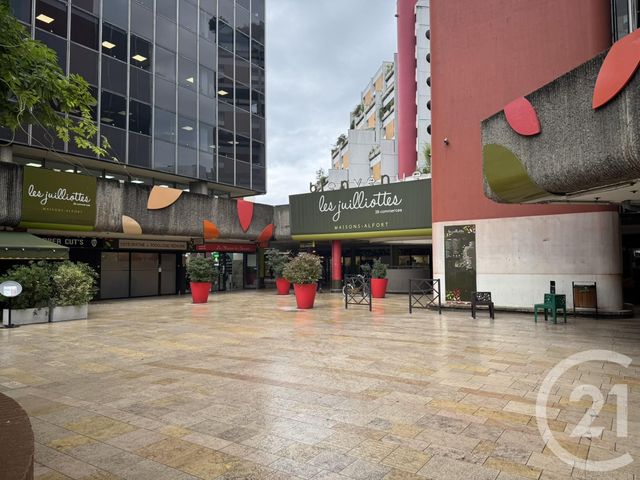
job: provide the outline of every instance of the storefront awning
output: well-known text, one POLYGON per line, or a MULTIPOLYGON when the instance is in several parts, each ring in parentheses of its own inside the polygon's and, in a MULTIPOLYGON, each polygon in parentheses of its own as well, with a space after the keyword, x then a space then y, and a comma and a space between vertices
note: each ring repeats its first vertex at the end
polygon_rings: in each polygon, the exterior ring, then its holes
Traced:
POLYGON ((46 259, 59 260, 68 259, 68 248, 48 241, 43 240, 33 235, 27 233, 11 232, 0 232, 0 260, 42 260, 46 259))

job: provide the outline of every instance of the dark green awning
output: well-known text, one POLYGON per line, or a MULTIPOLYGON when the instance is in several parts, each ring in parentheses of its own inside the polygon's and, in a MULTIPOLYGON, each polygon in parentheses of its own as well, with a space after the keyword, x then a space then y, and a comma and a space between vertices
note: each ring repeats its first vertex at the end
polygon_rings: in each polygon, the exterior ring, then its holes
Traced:
POLYGON ((31 234, 25 233, 0 231, 0 260, 42 260, 46 259, 59 260, 63 260, 68 259, 68 247, 56 244, 39 238, 31 234))

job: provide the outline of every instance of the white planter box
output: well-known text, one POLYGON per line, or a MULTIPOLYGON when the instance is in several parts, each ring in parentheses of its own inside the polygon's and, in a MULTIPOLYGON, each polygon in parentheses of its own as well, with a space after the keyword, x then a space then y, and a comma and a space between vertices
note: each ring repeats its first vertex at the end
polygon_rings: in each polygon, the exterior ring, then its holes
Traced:
POLYGON ((54 322, 73 320, 88 319, 88 303, 83 305, 71 306, 64 306, 62 307, 58 306, 53 308, 51 321, 54 322))
MULTIPOLYGON (((11 316, 12 324, 18 325, 22 325, 40 323, 45 323, 49 321, 49 307, 37 309, 34 308, 30 309, 11 309, 11 316)), ((8 326, 8 309, 3 309, 3 324, 8 326)))

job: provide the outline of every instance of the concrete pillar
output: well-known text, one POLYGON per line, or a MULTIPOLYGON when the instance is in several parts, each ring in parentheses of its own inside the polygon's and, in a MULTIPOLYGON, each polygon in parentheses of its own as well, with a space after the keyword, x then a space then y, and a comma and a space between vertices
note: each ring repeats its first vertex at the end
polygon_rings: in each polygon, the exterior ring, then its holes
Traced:
POLYGON ((342 287, 342 246, 340 240, 332 240, 332 252, 331 285, 331 291, 340 291, 342 287))
POLYGON ((195 193, 199 194, 208 195, 208 187, 206 182, 201 181, 197 181, 195 182, 191 182, 189 185, 189 189, 190 193, 195 193))
POLYGON ((416 97, 417 93, 416 72, 417 65, 416 58, 416 47, 415 26, 416 22, 415 7, 418 0, 397 0, 397 33, 398 37, 397 74, 397 90, 398 102, 397 107, 398 125, 397 129, 398 149, 398 176, 401 178, 410 176, 415 172, 417 163, 417 108, 416 97))
POLYGON ((0 162, 9 163, 13 163, 13 154, 12 147, 10 146, 4 146, 0 147, 0 162))

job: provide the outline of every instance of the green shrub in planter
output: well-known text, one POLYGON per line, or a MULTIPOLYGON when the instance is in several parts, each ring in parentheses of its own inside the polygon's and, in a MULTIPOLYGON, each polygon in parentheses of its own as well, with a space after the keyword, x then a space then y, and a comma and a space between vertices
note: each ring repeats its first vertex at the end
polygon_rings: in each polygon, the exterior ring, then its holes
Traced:
POLYGON ((213 283, 219 274, 212 258, 191 257, 187 265, 187 273, 191 282, 202 283, 213 283))
POLYGON ((54 296, 53 303, 57 306, 70 306, 83 305, 89 303, 93 298, 97 291, 97 273, 88 265, 84 263, 63 262, 57 266, 53 273, 52 280, 54 296))
MULTIPOLYGON (((30 263, 25 265, 17 265, 8 270, 6 274, 0 278, 0 283, 4 281, 12 280, 21 284, 23 289, 19 296, 12 299, 12 308, 17 309, 40 308, 48 306, 52 298, 52 282, 51 280, 55 266, 44 261, 30 263)), ((1 300, 6 301, 6 298, 0 295, 1 300)))
POLYGON ((373 266, 371 270, 371 274, 372 278, 384 279, 387 275, 387 265, 383 263, 378 259, 374 259, 373 266))
POLYGON ((283 278, 283 271, 287 264, 291 262, 291 258, 288 253, 282 252, 276 249, 268 249, 265 254, 265 257, 267 268, 271 270, 275 278, 283 278))
POLYGON ((285 266, 283 272, 284 278, 293 284, 312 284, 317 282, 322 276, 322 267, 321 260, 319 256, 307 253, 300 253, 285 266))

